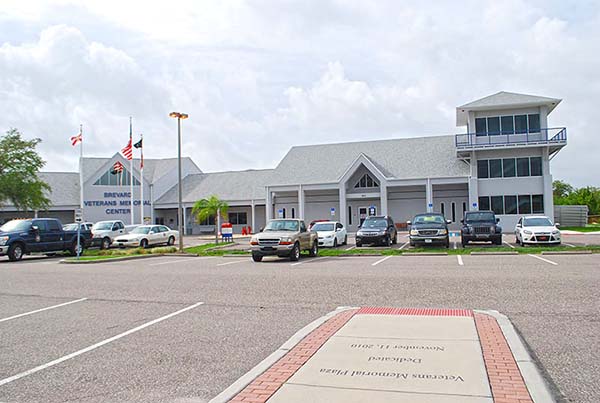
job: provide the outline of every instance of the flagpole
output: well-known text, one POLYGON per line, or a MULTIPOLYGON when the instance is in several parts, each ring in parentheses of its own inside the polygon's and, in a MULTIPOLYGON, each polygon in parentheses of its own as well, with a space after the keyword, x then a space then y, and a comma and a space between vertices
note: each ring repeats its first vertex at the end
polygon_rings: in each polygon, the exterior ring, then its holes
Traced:
MULTIPOLYGON (((131 214, 131 225, 134 225, 134 202, 133 181, 133 156, 130 161, 130 200, 131 206, 130 210, 131 214)), ((132 119, 130 116, 130 145, 132 148, 132 119)))
MULTIPOLYGON (((80 189, 80 207, 83 215, 84 199, 84 191, 83 174, 82 170, 83 164, 82 160, 83 158, 83 138, 81 138, 80 145, 79 171, 80 189)), ((80 134, 82 137, 82 124, 80 124, 80 134)))
POLYGON ((141 140, 140 138, 141 145, 140 149, 141 153, 140 170, 140 183, 141 181, 140 190, 140 205, 141 215, 140 224, 144 226, 144 176, 143 172, 144 172, 143 149, 143 134, 140 134, 141 140))

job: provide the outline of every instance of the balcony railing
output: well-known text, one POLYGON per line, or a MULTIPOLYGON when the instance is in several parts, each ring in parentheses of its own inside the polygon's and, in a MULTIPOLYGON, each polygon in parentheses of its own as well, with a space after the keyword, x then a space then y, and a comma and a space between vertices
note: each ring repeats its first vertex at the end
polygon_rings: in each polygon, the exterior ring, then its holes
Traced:
POLYGON ((455 135, 455 144, 457 149, 466 149, 479 148, 516 146, 521 145, 551 145, 553 144, 562 145, 566 144, 567 138, 567 132, 565 127, 555 128, 541 129, 535 132, 515 133, 473 133, 459 134, 455 135))

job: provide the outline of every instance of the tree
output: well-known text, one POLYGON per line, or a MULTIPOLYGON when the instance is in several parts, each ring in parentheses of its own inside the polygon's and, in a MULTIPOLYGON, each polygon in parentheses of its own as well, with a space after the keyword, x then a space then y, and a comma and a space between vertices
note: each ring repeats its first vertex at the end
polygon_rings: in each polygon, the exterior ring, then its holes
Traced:
POLYGON ((215 194, 206 199, 201 199, 195 203, 192 209, 192 214, 196 216, 198 222, 202 222, 210 217, 214 217, 215 225, 215 243, 218 243, 218 235, 219 229, 217 228, 218 224, 218 217, 220 216, 224 218, 227 214, 229 206, 226 202, 219 199, 215 194))
POLYGON ((0 206, 7 203, 14 205, 19 210, 36 210, 48 208, 50 201, 46 196, 50 188, 48 184, 39 179, 38 174, 45 162, 34 148, 42 141, 36 138, 31 140, 24 140, 18 130, 11 128, 0 140, 0 206))
POLYGON ((568 195, 574 191, 574 187, 569 184, 563 181, 559 180, 555 180, 554 182, 553 180, 553 192, 554 198, 560 198, 568 196, 568 195))

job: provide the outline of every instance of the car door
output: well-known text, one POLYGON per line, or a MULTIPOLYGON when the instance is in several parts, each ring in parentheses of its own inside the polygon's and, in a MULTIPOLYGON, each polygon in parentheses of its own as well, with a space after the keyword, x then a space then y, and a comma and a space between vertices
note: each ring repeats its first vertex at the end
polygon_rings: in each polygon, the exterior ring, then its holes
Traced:
POLYGON ((337 242, 340 246, 343 242, 345 238, 345 230, 344 226, 340 223, 336 223, 335 226, 335 234, 337 241, 337 242))
POLYGON ((157 244, 166 243, 166 232, 162 231, 161 227, 159 226, 155 226, 154 228, 153 226, 154 234, 154 244, 157 244))
POLYGON ((113 240, 120 235, 124 234, 125 232, 123 223, 119 222, 115 222, 113 225, 111 233, 111 239, 113 240))
POLYGON ((38 231, 34 235, 34 243, 28 248, 32 251, 52 251, 52 237, 49 233, 48 228, 47 221, 43 220, 33 220, 32 226, 38 227, 38 231))
POLYGON ((522 228, 523 219, 521 216, 518 221, 516 225, 515 232, 516 238, 520 240, 522 239, 522 232, 521 234, 522 228))
POLYGON ((57 221, 51 220, 47 220, 47 239, 49 244, 49 248, 51 248, 46 250, 59 251, 65 249, 65 234, 61 226, 57 221))

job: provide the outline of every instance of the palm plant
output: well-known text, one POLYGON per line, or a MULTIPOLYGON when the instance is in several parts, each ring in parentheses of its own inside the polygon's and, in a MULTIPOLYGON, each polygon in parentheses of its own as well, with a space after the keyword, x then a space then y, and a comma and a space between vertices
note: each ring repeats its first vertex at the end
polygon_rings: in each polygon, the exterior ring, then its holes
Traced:
POLYGON ((197 200, 192 209, 192 214, 196 216, 198 222, 202 222, 210 217, 214 217, 215 227, 215 243, 218 243, 218 235, 219 231, 218 224, 218 220, 219 216, 225 218, 229 209, 229 205, 224 201, 219 199, 215 194, 206 199, 197 200))

